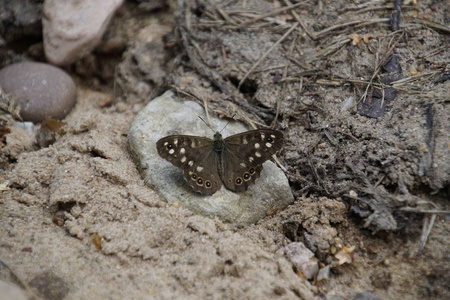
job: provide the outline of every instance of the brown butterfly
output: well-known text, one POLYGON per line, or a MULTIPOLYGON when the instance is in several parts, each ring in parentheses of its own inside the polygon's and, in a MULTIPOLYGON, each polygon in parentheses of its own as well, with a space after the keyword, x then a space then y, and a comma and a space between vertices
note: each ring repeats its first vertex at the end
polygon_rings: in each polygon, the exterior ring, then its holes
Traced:
POLYGON ((283 135, 280 131, 269 129, 258 129, 234 135, 223 139, 220 132, 216 132, 213 139, 198 136, 178 135, 167 136, 157 141, 156 146, 159 155, 184 171, 184 177, 194 190, 202 194, 211 195, 221 188, 222 182, 229 190, 237 192, 245 191, 259 177, 263 168, 262 164, 274 154, 281 149, 283 141, 283 135))

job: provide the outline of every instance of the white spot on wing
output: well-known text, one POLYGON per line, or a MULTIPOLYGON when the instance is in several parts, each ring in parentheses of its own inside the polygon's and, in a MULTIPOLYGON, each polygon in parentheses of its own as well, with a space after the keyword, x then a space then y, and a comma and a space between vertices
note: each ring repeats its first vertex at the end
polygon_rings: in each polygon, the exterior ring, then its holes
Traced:
POLYGON ((193 165, 193 161, 192 160, 188 162, 188 164, 191 168, 193 165))
POLYGON ((174 145, 177 145, 178 143, 178 139, 176 137, 174 140, 174 145))
POLYGON ((256 157, 261 157, 262 156, 260 152, 256 151, 255 154, 256 157))
POLYGON ((170 143, 166 142, 165 141, 164 146, 166 146, 170 143))
POLYGON ((169 150, 169 154, 174 154, 175 150, 174 149, 170 149, 172 150, 169 150))
POLYGON ((181 162, 184 163, 187 159, 186 155, 185 157, 184 155, 181 159, 181 162))
POLYGON ((261 139, 264 140, 265 140, 265 134, 261 134, 261 139))
POLYGON ((240 166, 243 168, 247 167, 246 166, 246 164, 244 163, 240 163, 240 166))
POLYGON ((256 148, 254 149, 259 149, 260 148, 260 144, 259 143, 255 143, 254 147, 256 148))
POLYGON ((275 135, 271 135, 271 138, 275 139, 276 136, 275 135))
POLYGON ((196 147, 196 143, 194 139, 192 139, 191 142, 191 148, 195 148, 196 147))
POLYGON ((201 172, 204 168, 200 166, 199 166, 196 168, 197 172, 201 172))
POLYGON ((268 146, 268 148, 272 147, 272 144, 268 142, 268 143, 265 144, 267 148, 268 146))
POLYGON ((180 154, 183 155, 185 154, 185 148, 181 148, 180 150, 180 154))
POLYGON ((245 136, 243 136, 242 139, 242 143, 244 144, 248 144, 248 142, 245 136))
POLYGON ((249 159, 250 162, 253 162, 254 160, 254 158, 250 156, 249 159))

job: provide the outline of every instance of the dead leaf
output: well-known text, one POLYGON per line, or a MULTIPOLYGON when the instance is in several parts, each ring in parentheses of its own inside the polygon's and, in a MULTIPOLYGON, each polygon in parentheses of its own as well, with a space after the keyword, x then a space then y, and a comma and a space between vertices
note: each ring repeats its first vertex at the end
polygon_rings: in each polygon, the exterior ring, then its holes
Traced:
POLYGON ((352 40, 352 45, 356 46, 357 45, 360 43, 361 39, 360 35, 358 34, 353 34, 347 37, 352 40))
POLYGON ((374 38, 374 36, 370 34, 364 34, 363 37, 363 41, 367 44, 369 44, 369 40, 370 38, 374 38))
POLYGON ((110 96, 108 97, 102 101, 98 103, 98 106, 101 108, 106 107, 111 105, 112 101, 112 97, 110 96))
POLYGON ((42 127, 44 127, 48 129, 53 132, 57 132, 60 128, 67 124, 66 122, 59 121, 45 115, 44 118, 44 122, 42 123, 42 127))
POLYGON ((347 263, 351 264, 353 260, 352 255, 351 255, 354 251, 356 247, 354 246, 348 247, 344 246, 335 256, 339 261, 339 265, 341 265, 345 263, 347 263))
POLYGON ((91 241, 98 250, 101 250, 102 246, 102 243, 101 238, 97 233, 93 233, 92 235, 91 233, 90 239, 91 241))
POLYGON ((9 182, 7 181, 0 183, 0 191, 6 191, 10 189, 8 186, 9 182))

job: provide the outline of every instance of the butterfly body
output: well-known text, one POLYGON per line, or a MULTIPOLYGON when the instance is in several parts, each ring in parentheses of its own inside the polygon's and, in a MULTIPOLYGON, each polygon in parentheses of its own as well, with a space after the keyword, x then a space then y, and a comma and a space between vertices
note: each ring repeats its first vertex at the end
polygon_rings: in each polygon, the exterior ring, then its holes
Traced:
POLYGON ((225 144, 221 134, 218 132, 216 132, 212 141, 212 147, 215 152, 219 154, 223 151, 226 145, 225 144))
POLYGON ((213 139, 198 136, 178 135, 168 136, 161 139, 156 144, 159 155, 184 171, 183 175, 186 180, 196 192, 209 195, 214 193, 221 188, 222 183, 230 190, 237 192, 245 191, 259 177, 263 168, 262 164, 281 148, 283 140, 283 134, 277 130, 267 129, 259 129, 233 135, 224 139, 220 133, 216 132, 213 139))

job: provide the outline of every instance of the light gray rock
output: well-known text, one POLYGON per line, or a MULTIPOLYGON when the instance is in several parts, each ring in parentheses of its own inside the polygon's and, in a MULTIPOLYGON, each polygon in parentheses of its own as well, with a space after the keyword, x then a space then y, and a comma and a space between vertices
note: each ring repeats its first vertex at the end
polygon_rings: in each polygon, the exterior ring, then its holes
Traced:
POLYGON ((20 106, 20 115, 23 121, 39 122, 43 121, 45 115, 55 119, 63 119, 72 109, 76 103, 77 92, 75 84, 70 76, 62 70, 49 64, 32 62, 23 62, 10 65, 0 70, 0 85, 4 92, 11 95, 14 104, 20 106))
MULTIPOLYGON (((173 92, 169 91, 151 101, 135 118, 129 131, 129 149, 145 182, 160 193, 170 204, 177 202, 181 203, 193 211, 209 217, 217 216, 224 221, 241 224, 248 224, 253 223, 266 216, 268 212, 278 209, 282 209, 294 201, 286 176, 275 164, 270 161, 266 162, 260 178, 244 192, 238 193, 227 190, 223 185, 221 190, 210 196, 195 193, 185 181, 182 174, 182 170, 172 165, 157 154, 156 141, 165 136, 173 134, 182 134, 212 137, 214 133, 197 117, 200 116, 206 120, 204 109, 196 103, 191 101, 177 101, 173 92)), ((241 124, 237 123, 230 123, 222 132, 224 137, 249 130, 241 124)), ((217 130, 221 130, 228 121, 212 118, 212 127, 217 130)))
POLYGON ((380 298, 375 295, 365 291, 360 293, 356 294, 353 300, 381 300, 381 298, 380 298))
POLYGON ((298 271, 299 270, 307 279, 311 279, 319 272, 318 259, 314 255, 314 253, 306 247, 303 243, 299 242, 294 242, 286 245, 285 250, 286 255, 298 271))
POLYGON ((0 299, 17 300, 27 300, 28 298, 26 294, 20 289, 16 286, 1 280, 0 281, 0 299))
POLYGON ((317 282, 323 281, 321 280, 328 281, 330 278, 330 265, 329 265, 322 268, 318 271, 317 278, 317 282))
POLYGON ((99 44, 104 33, 114 13, 124 0, 81 0, 75 1, 45 0, 43 11, 43 23, 44 49, 47 60, 53 64, 62 66, 71 64, 90 53, 99 44))

